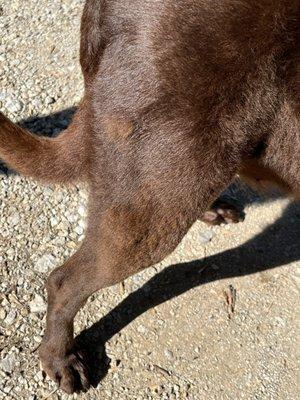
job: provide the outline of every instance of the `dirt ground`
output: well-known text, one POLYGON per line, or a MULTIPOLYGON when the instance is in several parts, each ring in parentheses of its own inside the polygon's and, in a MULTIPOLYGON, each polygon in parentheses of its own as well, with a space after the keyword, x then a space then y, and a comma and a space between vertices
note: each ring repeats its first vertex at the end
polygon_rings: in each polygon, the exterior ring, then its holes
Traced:
MULTIPOLYGON (((300 221, 300 206, 283 198, 261 198, 243 188, 235 187, 228 194, 241 207, 245 207, 246 219, 241 223, 210 228, 198 221, 174 253, 161 263, 127 280, 122 284, 102 291, 92 297, 76 319, 76 334, 83 331, 78 340, 88 349, 95 386, 88 393, 72 396, 79 399, 130 400, 163 399, 228 400, 298 400, 300 391, 299 359, 300 221)), ((70 399, 40 372, 37 351, 44 329, 46 301, 43 286, 50 271, 61 263, 75 251, 84 235, 87 192, 84 186, 71 188, 43 187, 30 180, 11 174, 2 168, 0 185, 0 399, 70 399)), ((35 131, 54 135, 66 127, 82 93, 82 82, 78 62, 78 32, 83 1, 67 0, 3 0, 0 7, 0 110, 35 131)))

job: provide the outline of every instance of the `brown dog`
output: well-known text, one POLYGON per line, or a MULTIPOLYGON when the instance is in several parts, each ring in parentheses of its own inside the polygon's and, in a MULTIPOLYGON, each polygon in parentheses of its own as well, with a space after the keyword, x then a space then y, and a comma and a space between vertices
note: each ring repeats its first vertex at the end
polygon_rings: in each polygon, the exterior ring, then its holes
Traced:
POLYGON ((87 388, 89 384, 85 366, 78 352, 73 349, 73 320, 77 312, 91 294, 161 260, 174 249, 192 224, 230 183, 238 173, 258 183, 271 180, 296 195, 300 192, 300 89, 300 0, 222 0, 218 2, 203 0, 87 0, 82 18, 80 59, 85 81, 85 95, 70 127, 59 137, 51 139, 31 135, 0 114, 0 156, 9 166, 23 174, 45 182, 67 183, 85 179, 90 185, 89 222, 84 242, 76 254, 61 267, 52 272, 47 282, 48 300, 47 328, 40 350, 40 355, 44 369, 66 392, 71 393, 78 388, 78 377, 82 387, 87 388))

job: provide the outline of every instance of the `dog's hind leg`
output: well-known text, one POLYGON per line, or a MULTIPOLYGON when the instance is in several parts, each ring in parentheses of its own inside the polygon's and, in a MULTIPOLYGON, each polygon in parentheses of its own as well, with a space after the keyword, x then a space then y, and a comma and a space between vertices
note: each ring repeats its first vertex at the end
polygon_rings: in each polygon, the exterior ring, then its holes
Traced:
POLYGON ((25 176, 30 177, 45 183, 68 183, 74 181, 84 180, 87 173, 87 164, 86 143, 88 134, 84 107, 81 105, 75 115, 72 123, 62 134, 54 138, 48 138, 32 134, 13 123, 0 112, 0 158, 8 167, 25 176))
POLYGON ((60 383, 60 387, 69 393, 88 387, 88 375, 82 359, 73 347, 73 320, 77 312, 91 294, 97 290, 117 283, 134 273, 160 261, 174 250, 191 225, 230 183, 234 176, 236 167, 232 159, 233 151, 225 146, 211 146, 195 157, 191 153, 195 151, 195 141, 183 140, 184 133, 171 132, 161 141, 157 132, 162 132, 163 128, 146 133, 138 131, 136 136, 116 140, 109 136, 95 165, 102 178, 97 175, 91 181, 91 193, 88 226, 86 237, 82 246, 76 254, 63 266, 54 271, 50 276, 47 284, 48 300, 47 328, 40 350, 41 361, 46 372, 54 379, 60 383))
POLYGON ((241 176, 245 178, 246 182, 263 191, 268 191, 272 186, 276 186, 282 189, 283 191, 299 200, 300 194, 300 119, 299 114, 287 101, 282 104, 281 109, 277 115, 270 133, 263 144, 263 148, 259 157, 248 160, 243 164, 243 168, 240 172, 241 176))
POLYGON ((266 143, 266 147, 261 159, 262 164, 275 173, 283 182, 286 190, 299 199, 300 195, 300 122, 299 107, 297 111, 288 102, 284 102, 281 110, 278 114, 276 121, 277 125, 275 126, 266 143))

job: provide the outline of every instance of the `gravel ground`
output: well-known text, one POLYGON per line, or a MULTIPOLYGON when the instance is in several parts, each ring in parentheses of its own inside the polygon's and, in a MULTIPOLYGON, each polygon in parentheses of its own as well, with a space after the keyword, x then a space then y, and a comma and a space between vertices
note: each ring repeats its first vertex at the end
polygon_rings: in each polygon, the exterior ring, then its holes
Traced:
MULTIPOLYGON (((238 204, 246 206, 246 220, 240 224, 209 228, 200 222, 196 223, 176 251, 162 263, 92 297, 76 319, 76 334, 89 327, 79 339, 89 350, 97 387, 76 397, 82 399, 204 399, 295 400, 299 398, 299 330, 300 250, 299 246, 300 224, 300 207, 284 199, 260 199, 239 188, 232 192, 238 204)), ((62 393, 40 371, 36 350, 41 340, 45 319, 45 293, 43 288, 47 275, 73 253, 82 239, 85 227, 86 188, 82 186, 73 188, 43 187, 30 180, 6 173, 4 168, 0 180, 0 257, 1 279, 0 314, 0 399, 58 399, 73 398, 62 393)), ((0 105, 2 111, 31 129, 50 135, 56 134, 67 125, 82 92, 82 82, 78 62, 78 37, 82 0, 2 0, 0 7, 0 105)))

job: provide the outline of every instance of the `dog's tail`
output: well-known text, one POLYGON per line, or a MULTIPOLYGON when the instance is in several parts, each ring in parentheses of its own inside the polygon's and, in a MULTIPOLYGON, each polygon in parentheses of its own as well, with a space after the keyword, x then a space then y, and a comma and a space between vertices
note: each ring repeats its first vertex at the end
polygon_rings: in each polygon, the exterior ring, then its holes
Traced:
POLYGON ((25 176, 32 178, 45 183, 69 183, 84 180, 87 172, 86 139, 84 129, 83 112, 80 106, 71 124, 60 136, 53 138, 49 138, 35 135, 16 125, 12 122, 0 112, 0 159, 10 168, 25 176))

